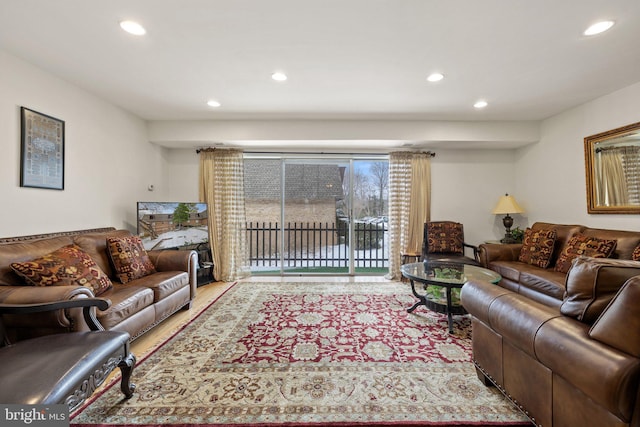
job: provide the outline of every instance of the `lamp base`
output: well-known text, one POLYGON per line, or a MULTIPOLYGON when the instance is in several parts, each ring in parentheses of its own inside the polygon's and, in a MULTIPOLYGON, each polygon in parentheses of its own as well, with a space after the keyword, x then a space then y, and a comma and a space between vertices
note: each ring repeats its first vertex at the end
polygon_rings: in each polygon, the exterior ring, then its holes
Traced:
POLYGON ((510 234, 509 232, 508 234, 506 234, 504 238, 500 240, 501 243, 506 244, 518 243, 510 234))
POLYGON ((502 240, 501 238, 501 243, 516 243, 515 239, 512 236, 511 231, 510 229, 513 224, 513 219, 508 213, 503 219, 503 224, 505 228, 505 236, 502 240))

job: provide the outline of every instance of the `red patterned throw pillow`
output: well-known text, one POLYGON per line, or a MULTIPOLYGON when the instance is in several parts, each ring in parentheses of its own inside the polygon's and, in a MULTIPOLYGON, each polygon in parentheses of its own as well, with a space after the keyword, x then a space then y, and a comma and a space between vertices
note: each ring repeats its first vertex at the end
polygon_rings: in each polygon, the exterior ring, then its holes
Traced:
POLYGON ((557 234, 555 230, 551 229, 532 230, 530 227, 525 230, 523 241, 523 245, 519 255, 519 261, 542 268, 548 268, 550 264, 553 253, 554 246, 557 234))
POLYGON ((461 224, 453 222, 427 222, 428 253, 463 253, 464 249, 463 244, 463 228, 461 224))
POLYGON ((121 238, 107 238, 107 244, 108 252, 117 276, 121 283, 125 284, 131 281, 148 275, 157 272, 147 253, 138 235, 121 238))
POLYGON ((585 236, 585 235, 578 233, 570 238, 559 257, 554 269, 560 272, 567 273, 571 267, 573 259, 579 256, 584 256, 594 258, 607 258, 612 254, 615 249, 617 242, 616 240, 608 240, 585 236))
POLYGON ((69 245, 36 259, 25 262, 17 262, 11 263, 11 268, 19 275, 25 279, 27 283, 37 286, 50 286, 77 285, 91 288, 96 297, 112 287, 112 282, 88 254, 75 245, 69 245))
POLYGON ((632 260, 636 261, 640 261, 640 243, 634 250, 632 254, 632 260))

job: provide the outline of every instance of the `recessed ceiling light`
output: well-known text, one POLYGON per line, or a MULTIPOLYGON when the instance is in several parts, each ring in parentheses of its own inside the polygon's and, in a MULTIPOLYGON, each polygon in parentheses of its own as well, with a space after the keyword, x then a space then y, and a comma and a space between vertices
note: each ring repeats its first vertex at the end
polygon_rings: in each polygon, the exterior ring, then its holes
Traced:
POLYGON ((479 100, 474 104, 474 108, 479 109, 485 108, 488 104, 485 100, 479 100))
POLYGON ((444 77, 444 75, 440 73, 431 73, 427 78, 428 81, 431 82, 437 82, 443 79, 444 77))
POLYGON ((216 108, 221 106, 221 103, 215 100, 209 100, 207 103, 208 106, 216 108))
POLYGON ((584 31, 583 35, 589 36, 599 34, 608 30, 614 25, 614 21, 601 21, 592 25, 584 31))
POLYGON ((133 21, 124 21, 120 22, 120 27, 125 31, 131 34, 136 35, 142 35, 146 34, 146 31, 144 27, 138 23, 133 21))
POLYGON ((271 75, 272 79, 276 81, 286 81, 287 79, 287 75, 281 72, 276 72, 271 75))

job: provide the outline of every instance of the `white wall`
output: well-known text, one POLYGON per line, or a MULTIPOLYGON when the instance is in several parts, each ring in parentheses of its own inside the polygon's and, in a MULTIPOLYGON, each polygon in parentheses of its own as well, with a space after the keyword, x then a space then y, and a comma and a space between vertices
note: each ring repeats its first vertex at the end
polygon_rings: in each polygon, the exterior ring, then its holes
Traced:
POLYGON ((640 82, 631 86, 592 101, 545 120, 542 124, 540 142, 518 150, 515 164, 516 194, 519 201, 527 213, 529 225, 536 221, 578 224, 594 227, 615 229, 640 230, 640 215, 591 215, 587 213, 584 145, 584 137, 640 121, 640 82))
POLYGON ((168 198, 172 201, 177 201, 194 202, 198 201, 199 181, 199 156, 194 149, 165 149, 166 173, 166 185, 168 193, 168 198))
POLYGON ((164 198, 162 180, 164 168, 163 149, 148 142, 145 121, 94 96, 74 85, 33 66, 5 52, 0 51, 0 140, 0 236, 4 237, 107 226, 135 228, 135 209, 137 200, 158 200, 164 198), (20 187, 20 106, 53 116, 65 121, 65 187, 63 191, 20 187), (146 186, 155 183, 156 191, 149 193, 146 186))
MULTIPOLYGON (((502 216, 496 216, 491 213, 503 193, 515 194, 514 170, 514 150, 436 150, 436 157, 432 159, 432 202, 431 219, 435 221, 442 220, 453 220, 463 224, 466 242, 474 245, 504 237, 505 230, 502 224, 502 216)), ((514 219, 514 227, 522 222, 520 215, 512 215, 514 219)))

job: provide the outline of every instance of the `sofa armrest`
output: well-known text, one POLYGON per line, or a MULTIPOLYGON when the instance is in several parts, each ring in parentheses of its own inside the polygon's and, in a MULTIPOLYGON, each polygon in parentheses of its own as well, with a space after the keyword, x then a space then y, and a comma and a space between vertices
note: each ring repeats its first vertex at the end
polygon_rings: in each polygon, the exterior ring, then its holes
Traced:
POLYGON ((154 265, 157 271, 183 271, 188 273, 191 292, 191 298, 192 300, 196 297, 197 281, 198 259, 198 253, 192 250, 188 251, 180 250, 153 250, 148 252, 149 258, 154 265))
MULTIPOLYGON (((90 330, 85 320, 81 308, 66 308, 44 313, 39 313, 28 316, 19 316, 7 314, 3 315, 3 321, 7 330, 13 341, 53 333, 58 333, 62 330, 71 331, 90 330)), ((79 299, 94 298, 93 292, 89 288, 78 286, 48 286, 44 287, 28 286, 0 286, 0 303, 7 304, 38 304, 79 299)))
POLYGON ((550 320, 540 327, 535 339, 535 353, 539 361, 556 375, 573 385, 596 402, 623 420, 629 420, 629 416, 636 399, 637 383, 640 376, 640 364, 638 359, 615 348, 591 338, 588 333, 588 326, 565 315, 550 320))
POLYGON ((611 301, 604 311, 592 326, 589 332, 590 337, 640 359, 640 275, 627 280, 623 286, 611 301))
MULTIPOLYGON (((107 299, 97 298, 78 298, 78 299, 55 301, 43 303, 27 304, 10 304, 0 303, 0 315, 4 314, 27 315, 35 313, 49 312, 75 308, 82 308, 84 318, 89 327, 93 331, 99 331, 105 329, 97 320, 93 306, 103 311, 110 307, 111 301, 107 299)), ((3 331, 3 338, 6 345, 10 344, 3 331)), ((0 326, 4 325, 0 321, 0 326)))
POLYGON ((488 268, 491 262, 498 261, 517 261, 523 244, 515 244, 483 244, 479 245, 479 260, 483 267, 488 268))

